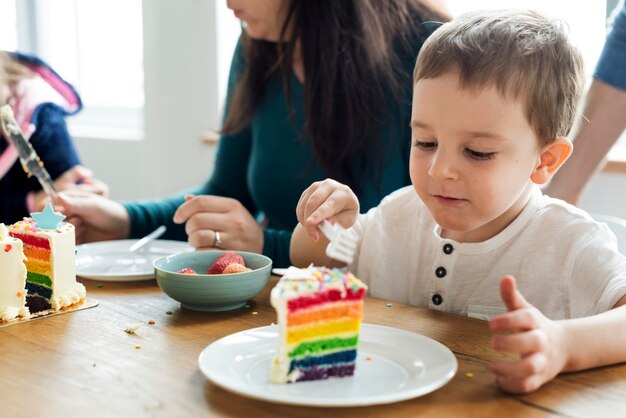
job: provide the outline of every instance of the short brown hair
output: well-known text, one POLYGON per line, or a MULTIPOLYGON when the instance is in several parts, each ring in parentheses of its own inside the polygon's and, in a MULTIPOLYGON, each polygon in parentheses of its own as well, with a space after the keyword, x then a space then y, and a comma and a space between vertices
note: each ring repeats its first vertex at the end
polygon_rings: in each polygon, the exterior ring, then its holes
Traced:
POLYGON ((563 23, 536 12, 524 10, 498 10, 466 13, 443 25, 428 38, 419 54, 414 71, 414 84, 421 79, 435 78, 451 71, 458 71, 462 88, 482 88, 493 85, 503 96, 523 100, 526 110, 526 118, 538 136, 540 146, 545 146, 559 136, 566 136, 573 125, 584 83, 582 58, 579 51, 570 43, 563 23))

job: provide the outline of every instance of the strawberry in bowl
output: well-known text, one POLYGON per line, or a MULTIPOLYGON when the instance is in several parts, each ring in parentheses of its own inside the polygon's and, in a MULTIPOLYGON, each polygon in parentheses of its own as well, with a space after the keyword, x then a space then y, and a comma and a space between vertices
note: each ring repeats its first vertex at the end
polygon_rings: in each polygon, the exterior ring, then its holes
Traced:
POLYGON ((199 311, 221 311, 235 309, 245 305, 249 299, 258 294, 267 285, 271 272, 272 260, 260 254, 238 251, 197 251, 177 254, 160 258, 154 262, 155 276, 158 284, 165 294, 180 302, 184 308, 199 311))

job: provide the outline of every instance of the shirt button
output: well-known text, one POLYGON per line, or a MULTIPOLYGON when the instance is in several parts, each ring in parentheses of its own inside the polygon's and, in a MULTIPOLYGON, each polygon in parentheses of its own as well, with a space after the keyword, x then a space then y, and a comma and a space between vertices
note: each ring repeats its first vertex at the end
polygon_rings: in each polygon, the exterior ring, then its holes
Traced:
POLYGON ((454 248, 451 244, 447 243, 443 246, 443 251, 444 253, 449 255, 450 254, 453 252, 454 248))
POLYGON ((435 273, 438 278, 442 278, 446 276, 447 272, 445 268, 440 266, 436 269, 435 273))
POLYGON ((438 294, 434 294, 432 297, 432 302, 436 305, 440 305, 443 301, 442 296, 438 294))

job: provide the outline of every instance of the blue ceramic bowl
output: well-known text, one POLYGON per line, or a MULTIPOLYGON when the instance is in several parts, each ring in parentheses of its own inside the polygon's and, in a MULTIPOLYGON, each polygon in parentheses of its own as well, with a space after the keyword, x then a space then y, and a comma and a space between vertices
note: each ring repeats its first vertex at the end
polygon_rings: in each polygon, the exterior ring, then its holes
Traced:
POLYGON ((186 252, 160 258, 153 263, 157 282, 160 288, 170 297, 180 302, 182 306, 188 309, 199 311, 222 311, 236 309, 246 304, 247 300, 258 294, 266 285, 271 274, 272 260, 265 256, 259 254, 239 251, 231 251, 241 255, 247 267, 253 269, 247 272, 228 274, 182 274, 177 272, 184 268, 191 268, 197 272, 206 272, 217 257, 226 251, 201 251, 197 252, 186 252))

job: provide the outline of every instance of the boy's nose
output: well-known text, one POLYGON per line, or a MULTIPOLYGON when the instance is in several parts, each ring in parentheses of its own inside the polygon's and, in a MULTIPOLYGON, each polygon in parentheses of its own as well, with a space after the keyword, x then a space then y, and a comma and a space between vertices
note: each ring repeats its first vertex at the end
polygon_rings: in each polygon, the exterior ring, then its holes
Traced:
POLYGON ((443 153, 438 151, 434 156, 431 163, 428 173, 430 176, 437 180, 457 179, 457 171, 453 159, 443 153))

